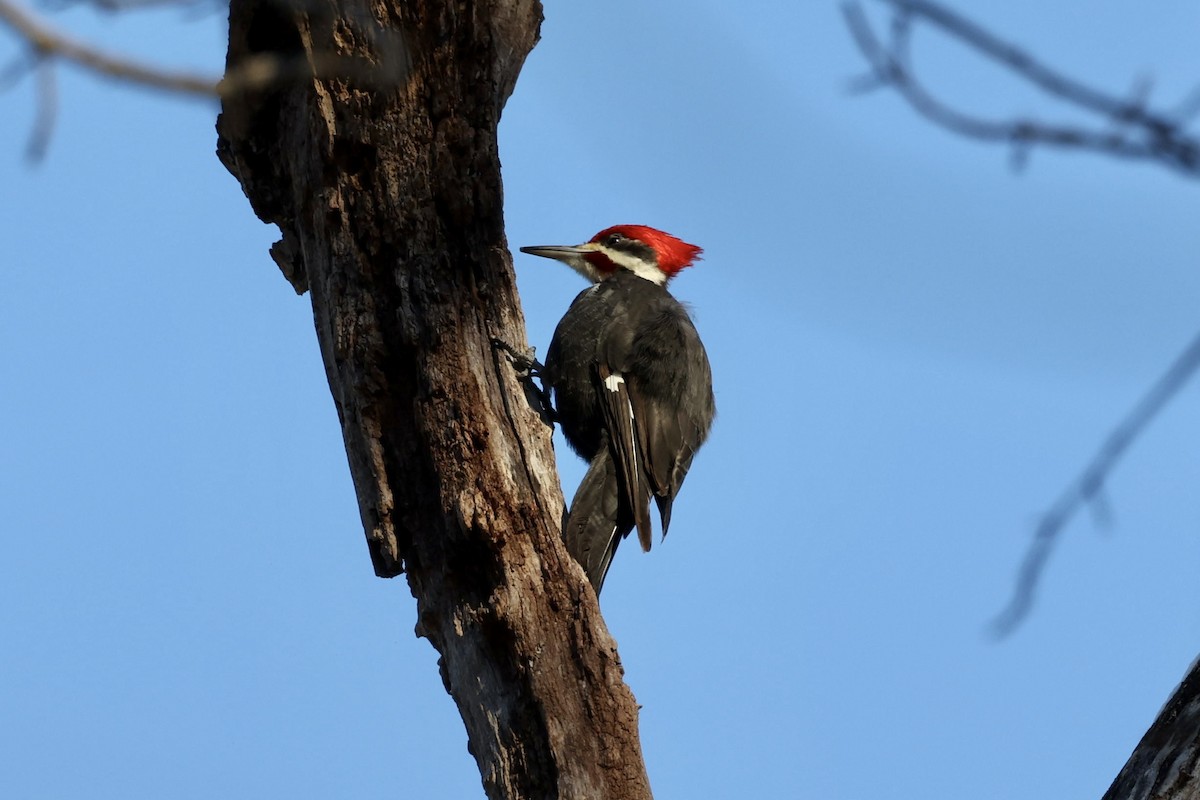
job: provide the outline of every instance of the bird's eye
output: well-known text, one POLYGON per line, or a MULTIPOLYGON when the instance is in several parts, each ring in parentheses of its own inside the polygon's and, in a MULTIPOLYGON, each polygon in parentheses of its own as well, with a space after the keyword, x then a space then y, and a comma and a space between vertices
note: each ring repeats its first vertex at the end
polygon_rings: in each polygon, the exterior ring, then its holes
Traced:
POLYGON ((619 245, 626 239, 621 233, 612 233, 606 239, 606 244, 614 247, 619 245))

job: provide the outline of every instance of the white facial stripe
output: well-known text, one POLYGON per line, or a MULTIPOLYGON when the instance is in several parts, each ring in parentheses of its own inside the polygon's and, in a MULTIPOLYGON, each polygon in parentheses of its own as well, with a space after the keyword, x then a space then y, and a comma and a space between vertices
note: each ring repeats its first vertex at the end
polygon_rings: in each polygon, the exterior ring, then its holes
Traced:
POLYGON ((642 278, 658 285, 662 285, 667 281, 667 276, 655 266, 649 265, 641 261, 637 261, 629 267, 632 272, 642 278))
POLYGON ((667 277, 656 265, 647 262, 630 253, 611 249, 599 243, 591 243, 597 251, 604 253, 616 266, 626 269, 644 279, 659 285, 665 284, 667 277))
POLYGON ((613 373, 604 380, 605 387, 611 392, 619 392, 621 386, 624 382, 622 375, 618 373, 613 373))

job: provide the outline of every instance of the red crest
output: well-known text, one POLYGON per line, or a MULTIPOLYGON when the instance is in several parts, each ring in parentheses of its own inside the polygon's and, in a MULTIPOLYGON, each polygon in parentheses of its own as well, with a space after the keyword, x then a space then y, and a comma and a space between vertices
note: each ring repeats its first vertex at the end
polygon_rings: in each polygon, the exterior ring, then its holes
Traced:
POLYGON ((670 278, 683 269, 692 265, 701 255, 703 251, 701 247, 685 242, 672 235, 648 226, 638 225, 616 225, 601 231, 592 238, 590 242, 599 242, 613 233, 619 233, 631 239, 639 241, 651 247, 656 252, 658 268, 670 278))

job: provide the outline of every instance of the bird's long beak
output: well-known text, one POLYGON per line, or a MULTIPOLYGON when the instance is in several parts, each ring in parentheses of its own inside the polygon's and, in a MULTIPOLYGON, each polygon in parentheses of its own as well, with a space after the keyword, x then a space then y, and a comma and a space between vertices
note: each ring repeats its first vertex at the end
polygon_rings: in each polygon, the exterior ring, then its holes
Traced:
POLYGON ((563 262, 585 278, 594 283, 600 280, 600 274, 597 269, 588 262, 585 256, 597 250, 597 244, 589 242, 584 244, 572 246, 536 246, 520 247, 521 252, 529 254, 553 259, 563 262))
POLYGON ((569 261, 574 258, 581 258, 590 250, 584 246, 568 246, 550 245, 548 246, 528 246, 519 248, 521 252, 537 256, 545 257, 563 261, 569 261))

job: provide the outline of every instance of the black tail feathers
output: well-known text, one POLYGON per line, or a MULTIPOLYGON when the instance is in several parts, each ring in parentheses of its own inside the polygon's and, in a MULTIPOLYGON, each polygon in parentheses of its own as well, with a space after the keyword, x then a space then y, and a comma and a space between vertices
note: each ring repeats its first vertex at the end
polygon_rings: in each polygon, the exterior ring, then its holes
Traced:
POLYGON ((563 524, 563 535, 568 551, 583 567, 595 591, 599 594, 619 543, 632 530, 633 522, 628 510, 622 507, 615 466, 608 447, 603 447, 591 463, 575 495, 563 524))

